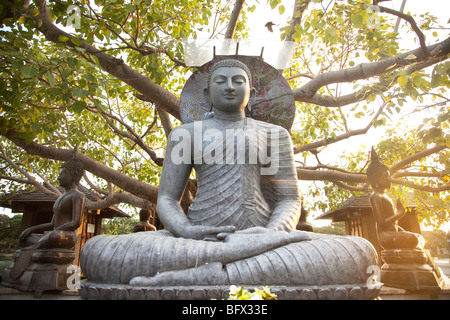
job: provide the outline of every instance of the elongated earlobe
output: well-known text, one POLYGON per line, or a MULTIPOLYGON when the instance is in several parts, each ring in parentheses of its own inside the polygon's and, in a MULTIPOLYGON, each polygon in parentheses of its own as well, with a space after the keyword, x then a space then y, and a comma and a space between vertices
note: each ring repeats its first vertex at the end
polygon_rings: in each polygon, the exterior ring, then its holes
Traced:
POLYGON ((245 108, 249 111, 247 112, 251 112, 252 106, 253 101, 256 95, 256 89, 254 88, 252 88, 250 92, 250 95, 249 100, 246 107, 245 108))
POLYGON ((208 104, 208 110, 206 111, 211 112, 213 108, 213 106, 209 96, 209 91, 206 87, 204 90, 204 97, 206 101, 208 104))

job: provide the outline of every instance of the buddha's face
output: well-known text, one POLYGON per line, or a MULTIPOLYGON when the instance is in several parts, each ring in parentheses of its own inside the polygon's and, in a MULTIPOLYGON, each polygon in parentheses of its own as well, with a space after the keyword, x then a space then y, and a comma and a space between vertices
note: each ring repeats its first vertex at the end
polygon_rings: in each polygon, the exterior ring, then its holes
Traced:
POLYGON ((64 188, 70 187, 73 183, 73 178, 68 169, 64 168, 61 168, 60 173, 57 179, 58 179, 59 185, 64 188))
POLYGON ((377 180, 377 185, 379 189, 386 190, 390 188, 391 186, 391 181, 390 174, 388 170, 386 170, 381 173, 377 180))
POLYGON ((237 112, 243 110, 247 104, 254 90, 251 89, 247 73, 242 68, 236 67, 220 67, 212 72, 209 90, 205 88, 205 96, 212 104, 216 110, 218 110, 229 113, 237 112))

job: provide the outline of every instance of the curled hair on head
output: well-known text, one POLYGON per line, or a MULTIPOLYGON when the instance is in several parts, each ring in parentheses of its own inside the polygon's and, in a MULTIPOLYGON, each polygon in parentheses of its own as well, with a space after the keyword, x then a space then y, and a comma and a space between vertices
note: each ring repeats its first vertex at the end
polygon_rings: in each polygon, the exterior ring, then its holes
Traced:
POLYGON ((375 151, 373 147, 372 146, 371 155, 371 161, 366 171, 366 174, 368 179, 372 186, 376 181, 376 180, 383 172, 388 171, 390 170, 387 166, 380 162, 379 158, 375 151))
POLYGON ((84 172, 84 168, 81 162, 77 157, 76 154, 77 154, 78 146, 75 146, 74 150, 72 152, 72 158, 68 161, 62 164, 61 167, 67 169, 71 175, 73 180, 74 181, 76 185, 78 185, 82 177, 84 172))
POLYGON ((249 86, 252 87, 252 79, 251 72, 247 66, 242 62, 238 60, 232 59, 223 59, 225 60, 220 60, 213 64, 209 71, 207 82, 207 88, 209 88, 210 83, 212 74, 215 70, 221 67, 227 67, 225 68, 232 67, 237 67, 243 69, 246 73, 248 77, 249 81, 249 86))

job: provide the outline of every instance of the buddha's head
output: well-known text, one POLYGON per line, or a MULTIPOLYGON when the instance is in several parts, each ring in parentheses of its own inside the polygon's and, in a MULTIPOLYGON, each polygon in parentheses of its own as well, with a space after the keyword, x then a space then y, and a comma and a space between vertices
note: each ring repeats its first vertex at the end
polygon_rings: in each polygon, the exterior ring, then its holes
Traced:
POLYGON ((368 179, 373 188, 377 190, 385 190, 390 188, 391 184, 390 174, 389 170, 387 166, 380 162, 379 158, 374 149, 372 147, 371 156, 371 162, 368 167, 366 173, 368 179))
POLYGON ((218 110, 228 113, 233 113, 242 111, 247 105, 251 107, 251 101, 255 95, 255 90, 252 86, 252 81, 251 72, 245 64, 237 60, 231 59, 226 59, 219 61, 212 66, 208 75, 207 86, 204 91, 205 97, 211 108, 213 107, 218 110))
POLYGON ((151 217, 152 211, 148 209, 141 209, 139 214, 140 220, 141 222, 148 221, 151 217))
POLYGON ((68 161, 62 164, 60 169, 60 173, 58 177, 58 181, 61 187, 66 188, 78 185, 83 175, 84 169, 82 164, 80 160, 76 156, 77 147, 75 148, 72 154, 72 158, 68 161))

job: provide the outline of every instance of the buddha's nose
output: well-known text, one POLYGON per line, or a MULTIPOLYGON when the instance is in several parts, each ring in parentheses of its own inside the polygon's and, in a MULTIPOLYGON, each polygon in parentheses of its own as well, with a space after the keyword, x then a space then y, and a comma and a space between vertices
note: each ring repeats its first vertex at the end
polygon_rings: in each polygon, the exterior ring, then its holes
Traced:
POLYGON ((226 92, 234 92, 235 89, 231 80, 230 78, 227 82, 227 84, 226 89, 225 87, 226 92))

